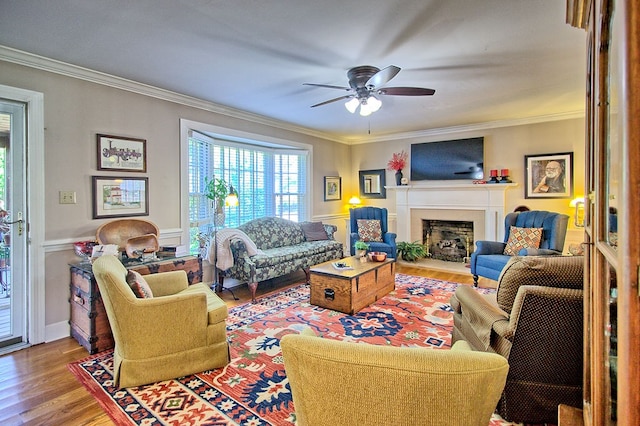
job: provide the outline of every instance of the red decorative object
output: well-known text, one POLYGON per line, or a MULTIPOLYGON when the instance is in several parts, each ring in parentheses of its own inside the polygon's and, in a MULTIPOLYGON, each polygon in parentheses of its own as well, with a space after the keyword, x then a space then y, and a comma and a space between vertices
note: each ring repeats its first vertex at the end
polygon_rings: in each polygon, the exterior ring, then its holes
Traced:
POLYGON ((504 177, 509 176, 509 169, 501 169, 501 174, 500 176, 504 177))
POLYGON ((493 169, 495 170, 490 170, 490 177, 497 177, 498 175, 498 170, 493 169))
POLYGON ((85 260, 89 260, 92 255, 93 247, 97 244, 93 241, 81 241, 73 243, 74 247, 75 254, 84 259, 85 260))
POLYGON ((408 157, 408 153, 403 150, 401 152, 393 154, 392 159, 388 161, 387 168, 388 170, 401 171, 406 165, 408 157))

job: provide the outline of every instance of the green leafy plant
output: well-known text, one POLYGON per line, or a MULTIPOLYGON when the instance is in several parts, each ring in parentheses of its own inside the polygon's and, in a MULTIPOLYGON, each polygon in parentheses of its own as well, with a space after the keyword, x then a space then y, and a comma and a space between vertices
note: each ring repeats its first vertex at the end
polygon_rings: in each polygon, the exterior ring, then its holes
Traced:
POLYGON ((427 256, 427 251, 424 245, 416 241, 414 242, 401 242, 397 243, 397 254, 402 257, 403 260, 411 262, 414 262, 418 260, 427 256))
POLYGON ((371 247, 366 242, 358 240, 358 241, 355 242, 354 246, 356 250, 367 250, 371 247))
POLYGON ((206 197, 214 201, 215 203, 216 210, 223 208, 224 204, 224 200, 228 193, 229 192, 227 182, 223 179, 217 178, 213 178, 210 180, 206 177, 205 184, 205 193, 206 197))

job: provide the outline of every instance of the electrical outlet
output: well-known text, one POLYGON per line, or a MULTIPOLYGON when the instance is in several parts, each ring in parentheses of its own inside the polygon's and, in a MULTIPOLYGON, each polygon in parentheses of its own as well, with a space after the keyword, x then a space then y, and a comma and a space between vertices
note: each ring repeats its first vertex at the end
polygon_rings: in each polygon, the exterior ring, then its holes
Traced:
POLYGON ((76 204, 76 192, 74 191, 59 191, 59 204, 76 204))

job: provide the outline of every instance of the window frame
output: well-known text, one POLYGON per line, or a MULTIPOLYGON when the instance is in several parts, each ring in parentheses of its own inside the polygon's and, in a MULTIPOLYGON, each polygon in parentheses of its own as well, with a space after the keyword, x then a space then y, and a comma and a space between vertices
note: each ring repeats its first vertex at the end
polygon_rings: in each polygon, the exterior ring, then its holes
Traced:
POLYGON ((309 144, 252 133, 184 119, 180 119, 180 186, 181 190, 180 199, 181 212, 180 216, 181 228, 181 244, 190 244, 189 191, 189 139, 191 131, 200 133, 241 146, 251 145, 274 150, 277 154, 298 153, 302 150, 307 152, 307 169, 305 180, 307 195, 303 208, 308 217, 299 220, 311 220, 312 215, 313 187, 311 183, 313 172, 313 146, 309 144))

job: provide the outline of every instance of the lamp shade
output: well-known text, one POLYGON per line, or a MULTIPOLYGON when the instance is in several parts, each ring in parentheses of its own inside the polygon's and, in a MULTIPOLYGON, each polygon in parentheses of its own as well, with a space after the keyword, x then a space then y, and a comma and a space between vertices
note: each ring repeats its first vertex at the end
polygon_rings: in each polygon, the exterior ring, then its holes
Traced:
POLYGON ((361 204, 361 200, 356 196, 354 196, 349 199, 348 203, 354 206, 361 204))
POLYGON ((373 96, 369 96, 367 100, 367 104, 372 112, 375 112, 379 110, 382 104, 380 100, 373 96))
POLYGON ((363 116, 368 116, 373 112, 369 104, 362 102, 360 108, 360 115, 363 116))
POLYGON ((583 195, 583 197, 578 197, 570 201, 570 207, 575 207, 580 205, 580 204, 584 205, 585 200, 583 195))
POLYGON ((356 98, 354 97, 345 103, 345 106, 348 111, 352 113, 356 113, 355 112, 358 107, 360 103, 360 101, 356 98))
POLYGON ((238 206, 239 203, 238 194, 234 187, 231 184, 229 188, 229 193, 225 199, 225 205, 233 207, 238 206))

